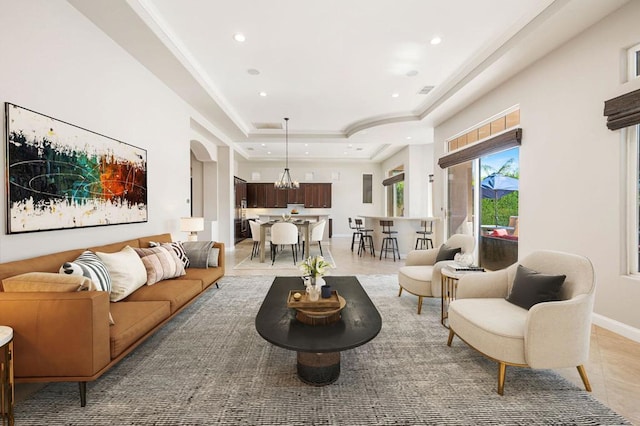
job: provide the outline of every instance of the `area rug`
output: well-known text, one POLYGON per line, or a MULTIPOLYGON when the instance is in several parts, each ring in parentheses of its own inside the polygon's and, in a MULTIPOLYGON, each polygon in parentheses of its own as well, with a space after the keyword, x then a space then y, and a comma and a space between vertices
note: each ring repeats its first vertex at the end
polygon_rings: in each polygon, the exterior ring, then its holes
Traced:
MULTIPOLYGON (((290 246, 282 250, 278 250, 274 264, 271 263, 269 250, 267 245, 267 252, 265 258, 265 262, 261 263, 258 255, 252 258, 248 256, 237 264, 233 269, 240 270, 255 270, 257 271, 264 270, 264 274, 269 274, 274 270, 290 270, 292 271, 299 270, 299 266, 304 259, 302 257, 300 252, 298 253, 297 262, 294 264, 290 246)), ((329 248, 323 245, 323 257, 332 265, 336 266, 335 260, 333 257, 329 248)), ((311 247, 311 255, 313 256, 320 255, 317 245, 311 247)))
POLYGON ((357 276, 383 317, 383 328, 376 338, 363 346, 342 353, 342 372, 336 383, 322 387, 305 385, 296 377, 296 353, 269 344, 257 334, 254 323, 256 314, 274 277, 266 276, 224 277, 218 290, 213 288, 101 378, 88 384, 87 407, 80 408, 77 383, 51 383, 16 406, 16 425, 408 425, 613 425, 629 423, 583 390, 551 371, 508 367, 505 396, 496 394, 497 365, 485 359, 456 338, 451 348, 446 345, 448 332, 440 323, 439 300, 426 299, 422 316, 415 313, 416 297, 398 297, 394 275, 364 275, 357 276))

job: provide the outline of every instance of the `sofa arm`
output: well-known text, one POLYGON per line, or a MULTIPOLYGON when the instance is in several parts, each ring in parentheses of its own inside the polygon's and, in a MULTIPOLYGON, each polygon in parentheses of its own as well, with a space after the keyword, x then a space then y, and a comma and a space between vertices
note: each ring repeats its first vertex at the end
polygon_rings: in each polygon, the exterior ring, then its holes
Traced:
POLYGON ((86 291, 65 293, 36 292, 30 293, 8 293, 0 292, 0 324, 12 327, 14 331, 14 369, 16 378, 43 379, 65 378, 70 381, 80 381, 84 378, 89 378, 104 368, 110 361, 109 312, 109 296, 108 292, 86 291))
POLYGON ((503 298, 507 297, 509 284, 507 270, 499 270, 497 271, 482 273, 470 273, 462 276, 459 280, 457 288, 456 298, 503 298))
POLYGON ((429 266, 434 265, 440 248, 433 248, 435 249, 419 250, 413 250, 408 253, 405 262, 405 266, 429 266))
POLYGON ((219 249, 218 262, 218 267, 223 269, 222 270, 222 274, 224 275, 225 271, 225 248, 224 243, 220 242, 215 242, 213 245, 214 248, 218 248, 219 249))

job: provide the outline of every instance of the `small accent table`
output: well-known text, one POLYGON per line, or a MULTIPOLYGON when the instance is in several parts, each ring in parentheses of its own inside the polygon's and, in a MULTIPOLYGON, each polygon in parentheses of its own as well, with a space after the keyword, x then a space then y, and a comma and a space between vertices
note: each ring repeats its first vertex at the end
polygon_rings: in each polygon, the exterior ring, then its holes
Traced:
POLYGON ((458 281, 463 276, 472 273, 484 272, 484 269, 460 271, 458 271, 448 266, 444 266, 441 270, 441 291, 442 295, 441 300, 441 322, 444 327, 449 328, 447 318, 448 320, 448 308, 451 301, 455 300, 456 296, 458 281))
POLYGON ((13 329, 6 326, 0 326, 0 416, 2 419, 2 425, 8 424, 10 426, 14 425, 13 405, 14 401, 14 387, 13 364, 13 329))

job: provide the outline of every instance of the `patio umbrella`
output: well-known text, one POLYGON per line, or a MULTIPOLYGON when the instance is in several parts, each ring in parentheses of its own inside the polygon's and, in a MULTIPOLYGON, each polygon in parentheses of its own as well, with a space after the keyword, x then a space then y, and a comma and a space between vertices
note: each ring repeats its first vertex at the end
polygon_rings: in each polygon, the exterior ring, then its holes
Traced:
POLYGON ((498 226, 497 201, 502 197, 519 189, 519 180, 515 178, 506 176, 496 173, 495 173, 488 176, 481 181, 482 198, 490 198, 494 200, 494 207, 495 225, 498 226))

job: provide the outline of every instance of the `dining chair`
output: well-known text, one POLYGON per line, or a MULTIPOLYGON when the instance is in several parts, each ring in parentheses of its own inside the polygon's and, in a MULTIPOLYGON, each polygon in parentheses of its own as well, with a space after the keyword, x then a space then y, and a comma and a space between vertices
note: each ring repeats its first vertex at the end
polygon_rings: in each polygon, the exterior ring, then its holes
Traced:
POLYGON ((294 266, 297 262, 297 255, 298 233, 298 229, 295 224, 288 222, 279 222, 271 225, 271 237, 270 242, 272 265, 275 263, 276 254, 278 245, 291 245, 294 266))

